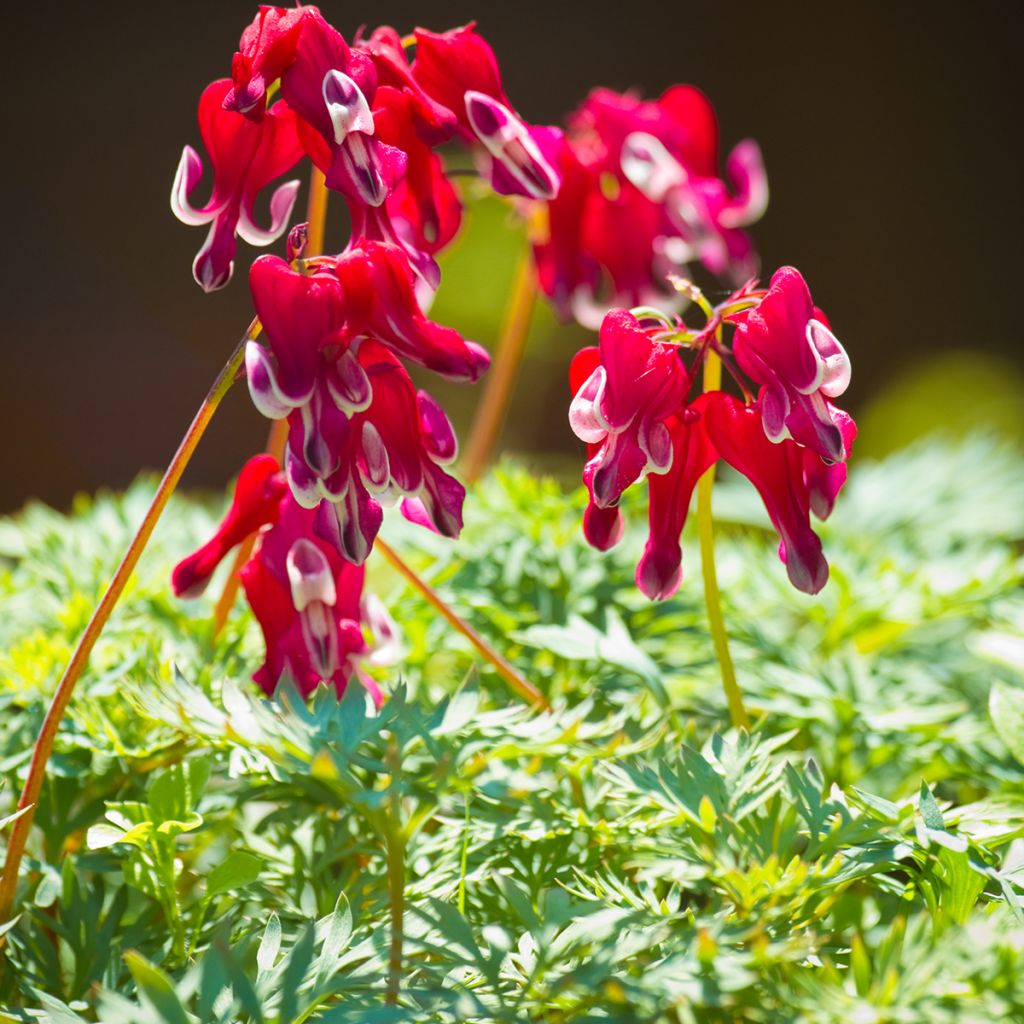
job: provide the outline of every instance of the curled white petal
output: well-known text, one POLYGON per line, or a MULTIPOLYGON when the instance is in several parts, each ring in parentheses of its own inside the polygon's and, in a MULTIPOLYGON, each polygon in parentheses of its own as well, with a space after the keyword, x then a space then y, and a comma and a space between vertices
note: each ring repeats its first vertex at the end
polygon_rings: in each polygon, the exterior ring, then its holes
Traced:
POLYGON ((198 226, 211 222, 219 211, 219 208, 207 209, 197 209, 191 205, 188 198, 201 178, 203 166, 201 158, 193 147, 186 145, 183 150, 172 186, 170 201, 172 212, 182 222, 191 226, 198 226))
POLYGON ((252 219, 251 210, 247 210, 244 205, 240 213, 237 229, 238 235, 250 244, 259 247, 269 245, 280 237, 288 225, 301 183, 296 179, 284 183, 275 190, 270 201, 271 226, 267 229, 260 228, 252 219))
POLYGON ((258 411, 266 417, 275 420, 284 418, 303 401, 294 401, 282 391, 277 380, 276 369, 266 349, 256 341, 251 340, 246 343, 245 354, 246 375, 251 398, 258 411))
POLYGON ((627 136, 623 144, 620 160, 622 170, 627 179, 647 198, 656 203, 663 202, 668 192, 688 180, 686 171, 657 138, 645 132, 634 132, 627 136))

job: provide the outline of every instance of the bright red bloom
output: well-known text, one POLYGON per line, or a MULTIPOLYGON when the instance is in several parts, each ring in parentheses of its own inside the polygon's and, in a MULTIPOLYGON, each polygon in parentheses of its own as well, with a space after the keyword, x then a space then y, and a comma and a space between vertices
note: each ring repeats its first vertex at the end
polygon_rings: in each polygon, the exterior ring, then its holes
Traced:
POLYGON ((230 550, 277 517, 280 504, 287 490, 287 482, 281 473, 276 459, 269 455, 258 455, 249 460, 240 472, 231 506, 213 538, 194 553, 176 566, 172 575, 172 589, 176 596, 194 599, 203 593, 214 571, 230 550))
POLYGON ((706 97, 691 86, 674 86, 653 102, 603 89, 594 90, 579 111, 571 117, 560 164, 564 184, 558 197, 549 204, 549 235, 534 247, 541 285, 563 315, 571 314, 587 326, 597 326, 608 307, 644 305, 666 300, 665 277, 670 272, 681 273, 691 260, 701 260, 714 274, 740 280, 750 275, 755 261, 748 237, 739 228, 760 216, 768 196, 759 151, 752 141, 740 143, 730 156, 726 168, 735 185, 731 190, 717 175, 718 137, 716 117, 706 97))
POLYGON ((775 442, 791 437, 829 461, 842 461, 844 448, 839 413, 828 400, 844 393, 852 377, 849 357, 813 303, 803 276, 793 267, 783 267, 774 274, 767 292, 759 304, 741 318, 734 340, 734 352, 740 368, 762 387, 760 402, 765 433, 775 442))
POLYGON ((680 540, 689 509, 693 492, 700 478, 717 460, 718 454, 708 435, 705 412, 713 395, 700 395, 688 406, 680 410, 666 424, 672 443, 672 459, 668 472, 662 475, 651 475, 649 479, 649 534, 645 549, 636 570, 636 582, 639 589, 651 600, 664 600, 676 592, 682 581, 682 555, 680 540))
POLYGON ((375 30, 368 39, 357 38, 355 47, 372 59, 377 70, 379 86, 395 88, 408 97, 412 105, 421 137, 431 145, 449 140, 456 131, 458 118, 454 111, 431 96, 416 79, 401 39, 396 30, 387 25, 375 30))
POLYGON ((251 340, 245 353, 249 388, 256 406, 269 418, 289 418, 288 475, 296 498, 309 509, 325 503, 316 522, 349 561, 361 563, 368 555, 382 519, 381 503, 401 497, 417 500, 416 512, 425 514, 435 530, 455 537, 461 528, 462 486, 439 467, 455 460, 455 435, 441 409, 425 392, 417 392, 402 365, 389 349, 449 376, 473 380, 488 362, 482 349, 423 317, 413 294, 412 274, 398 250, 378 243, 367 243, 305 276, 273 256, 256 260, 250 275, 254 302, 270 349, 251 340))
POLYGON ((461 223, 462 209, 455 189, 445 174, 442 160, 422 138, 418 120, 418 100, 414 93, 385 86, 377 90, 374 117, 378 139, 406 153, 407 161, 406 171, 386 201, 387 212, 393 224, 402 225, 410 243, 406 253, 413 259, 417 253, 436 254, 453 239, 461 223))
POLYGON ((844 387, 849 378, 849 360, 825 326, 797 272, 784 267, 765 292, 751 280, 715 310, 707 308, 705 327, 691 330, 683 321, 652 314, 643 322, 624 310, 611 310, 602 323, 598 348, 583 349, 573 361, 569 380, 575 395, 568 415, 573 430, 587 445, 587 461, 582 477, 590 495, 582 526, 589 543, 603 551, 619 541, 625 528, 618 506, 623 491, 646 475, 649 483, 649 537, 635 576, 639 589, 654 601, 674 594, 681 581, 680 538, 695 486, 720 456, 754 484, 781 539, 780 554, 792 583, 803 592, 816 593, 828 579, 828 567, 809 517, 827 518, 847 477, 846 463, 857 430, 851 417, 819 397, 814 389, 844 387), (709 351, 717 352, 747 397, 747 405, 720 390, 688 400, 691 381, 709 351), (732 358, 743 368, 762 374, 793 406, 784 423, 793 435, 771 437, 765 425, 772 414, 767 383, 757 401, 732 358), (824 410, 829 431, 809 429, 810 411, 824 410), (724 337, 724 328, 735 327, 731 350, 724 337), (774 360, 773 377, 766 376, 770 358, 774 360), (682 360, 693 357, 689 369, 682 360), (823 452, 822 436, 830 446, 823 452))
POLYGON ((283 70, 293 61, 303 20, 317 9, 308 7, 284 8, 261 5, 254 21, 243 31, 238 49, 232 60, 232 86, 224 99, 225 109, 241 113, 253 120, 260 120, 265 112, 267 88, 280 77, 283 70))
POLYGON ((574 360, 573 374, 578 376, 588 363, 594 367, 577 390, 568 414, 573 432, 592 447, 593 454, 584 471, 584 479, 594 504, 604 509, 617 504, 624 490, 647 473, 666 473, 672 465, 673 447, 666 421, 681 406, 689 390, 690 380, 677 346, 651 340, 633 315, 624 310, 614 310, 603 320, 598 349, 585 349, 574 360))
POLYGON ((761 420, 761 411, 755 406, 747 406, 725 393, 718 393, 706 412, 708 433, 722 458, 751 481, 760 495, 774 527, 780 536, 780 557, 785 564, 790 581, 798 589, 809 594, 817 593, 828 581, 828 568, 819 539, 810 526, 811 499, 805 460, 808 451, 789 439, 775 445, 766 437, 761 420))
POLYGON ((503 88, 496 58, 489 44, 469 25, 444 33, 435 33, 419 28, 415 33, 417 51, 412 67, 413 78, 426 94, 454 114, 459 131, 467 141, 480 141, 489 157, 488 172, 492 186, 499 194, 518 195, 536 199, 553 199, 559 192, 558 156, 563 134, 556 128, 529 125, 515 112, 503 88))
POLYGON ((695 483, 717 458, 703 426, 704 395, 687 406, 690 379, 678 346, 654 340, 629 312, 613 309, 602 324, 599 348, 584 349, 577 355, 570 372, 570 382, 576 393, 569 412, 572 429, 588 445, 588 461, 582 477, 591 497, 584 518, 584 531, 590 543, 604 551, 619 541, 625 528, 617 504, 626 488, 648 475, 650 536, 636 575, 638 587, 652 600, 664 599, 674 593, 681 581, 681 552, 679 541, 695 483))
POLYGON ((216 81, 205 89, 199 104, 200 131, 212 164, 214 177, 212 196, 202 208, 193 207, 191 197, 202 175, 202 160, 192 146, 185 146, 171 192, 171 209, 180 221, 190 225, 212 224, 208 236, 193 264, 193 276, 208 293, 225 285, 232 275, 236 232, 248 243, 262 247, 276 240, 286 229, 300 182, 288 181, 277 188, 270 199, 271 225, 264 230, 254 220, 254 206, 258 193, 268 184, 293 167, 302 155, 294 112, 284 103, 275 103, 261 121, 254 122, 224 108, 223 100, 231 88, 230 79, 216 81))
POLYGON ((232 505, 213 539, 175 568, 171 583, 177 596, 196 597, 224 556, 252 534, 262 530, 251 558, 241 569, 242 583, 251 606, 261 626, 266 644, 266 660, 253 678, 270 695, 286 673, 306 696, 322 681, 333 684, 340 695, 354 673, 380 703, 382 694, 374 681, 359 670, 359 663, 368 660, 381 665, 394 658, 395 636, 393 624, 379 603, 363 593, 363 569, 344 560, 313 531, 315 513, 299 506, 289 492, 285 479, 272 456, 262 455, 251 459, 241 472, 232 505), (363 629, 367 626, 374 640, 373 648, 367 642, 363 629))

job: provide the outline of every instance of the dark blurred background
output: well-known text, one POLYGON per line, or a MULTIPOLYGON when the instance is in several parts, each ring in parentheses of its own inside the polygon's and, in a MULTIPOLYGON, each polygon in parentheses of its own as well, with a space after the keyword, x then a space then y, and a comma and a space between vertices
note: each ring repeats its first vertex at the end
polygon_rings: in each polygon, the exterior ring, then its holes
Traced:
MULTIPOLYGON (((679 80, 701 86, 717 106, 725 148, 750 135, 763 146, 771 187, 770 211, 754 232, 766 271, 786 262, 799 265, 852 356, 856 373, 848 404, 862 419, 862 452, 881 452, 934 425, 959 430, 981 421, 1018 436, 1024 425, 1018 303, 1022 202, 1020 163, 1020 35, 1011 3, 629 3, 602 8, 593 3, 327 2, 324 14, 348 36, 362 23, 445 29, 475 18, 500 57, 508 93, 528 120, 556 123, 597 84, 653 95, 679 80)), ((165 4, 20 4, 6 6, 4 210, 8 226, 3 272, 0 511, 13 509, 32 496, 63 506, 77 490, 127 484, 143 466, 162 469, 212 379, 251 316, 244 271, 253 253, 241 244, 235 280, 221 293, 205 297, 191 279, 190 264, 206 230, 183 227, 169 213, 168 193, 183 143, 199 145, 195 104, 207 81, 227 74, 239 34, 256 10, 243 0, 179 0, 165 4)), ((586 336, 580 329, 556 330, 549 315, 539 312, 504 446, 541 461, 576 449, 566 423, 566 364, 586 336)), ((487 344, 493 340, 516 255, 517 238, 501 232, 506 214, 488 204, 449 259, 435 313, 487 344)), ((230 394, 187 474, 190 486, 220 486, 263 441, 267 430, 241 387, 230 394)), ((443 389, 462 430, 471 416, 474 388, 443 389)))

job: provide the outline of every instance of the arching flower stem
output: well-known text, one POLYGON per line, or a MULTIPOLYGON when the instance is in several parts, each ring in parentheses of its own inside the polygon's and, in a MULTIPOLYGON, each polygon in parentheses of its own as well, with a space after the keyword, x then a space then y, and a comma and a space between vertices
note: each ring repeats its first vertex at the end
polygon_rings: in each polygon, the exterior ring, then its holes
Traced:
POLYGON ((19 868, 33 820, 34 812, 60 724, 77 682, 85 668, 91 653, 144 550, 157 523, 215 412, 241 370, 246 341, 259 332, 259 324, 254 320, 211 387, 166 470, 146 514, 89 621, 58 684, 36 741, 26 780, 18 804, 23 813, 14 822, 7 849, 0 885, 0 925, 10 919, 16 893, 19 868))
POLYGON ((516 271, 508 306, 498 341, 494 361, 487 376, 470 434, 463 463, 465 480, 472 484, 482 475, 489 462, 507 413, 525 348, 538 291, 536 277, 531 255, 528 250, 523 256, 516 271))
POLYGON ((546 710, 549 706, 545 697, 504 658, 496 651, 438 595, 436 591, 411 568, 379 535, 375 541, 374 547, 428 602, 449 624, 464 636, 484 659, 489 663, 517 694, 530 704, 546 710))

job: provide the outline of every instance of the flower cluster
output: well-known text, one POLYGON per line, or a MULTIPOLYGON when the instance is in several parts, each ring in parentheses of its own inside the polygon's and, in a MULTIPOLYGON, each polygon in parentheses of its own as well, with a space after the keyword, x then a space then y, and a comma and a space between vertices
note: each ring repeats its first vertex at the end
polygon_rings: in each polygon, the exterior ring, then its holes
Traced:
POLYGON ((268 255, 254 261, 249 283, 265 344, 252 337, 245 353, 249 390, 258 409, 269 418, 288 421, 287 476, 298 504, 315 512, 314 527, 346 560, 362 565, 382 522, 382 505, 400 499, 405 515, 453 538, 461 529, 464 488, 443 468, 456 458, 456 437, 443 411, 427 393, 414 388, 403 359, 455 380, 476 381, 490 362, 484 349, 426 318, 420 304, 440 282, 434 256, 455 234, 462 214, 435 147, 456 138, 474 147, 483 174, 498 192, 541 200, 554 199, 560 184, 555 155, 562 133, 523 122, 506 97, 494 53, 472 25, 441 34, 419 29, 406 40, 386 26, 349 44, 313 7, 263 8, 243 34, 228 77, 210 84, 199 102, 200 127, 215 172, 211 199, 200 208, 189 201, 202 174, 202 160, 187 146, 172 191, 172 208, 183 221, 212 224, 194 265, 195 278, 207 291, 222 286, 231 277, 236 235, 260 245, 281 236, 288 223, 299 183, 281 184, 270 198, 271 226, 256 227, 252 209, 259 190, 307 155, 348 205, 353 232, 341 255, 303 257, 303 232, 289 235, 289 262, 268 255))
POLYGON ((647 475, 649 483, 649 537, 635 576, 639 587, 650 599, 666 599, 681 583, 680 537, 696 483, 720 458, 752 481, 780 538, 780 555, 793 586, 807 593, 817 593, 826 583, 829 570, 809 516, 826 519, 846 478, 846 462, 856 431, 853 420, 830 401, 843 393, 850 382, 850 362, 797 270, 788 267, 777 270, 766 290, 748 282, 714 310, 706 306, 707 323, 692 331, 680 319, 658 321, 641 309, 642 320, 623 309, 610 311, 601 327, 598 347, 581 350, 572 365, 570 423, 576 435, 588 445, 589 458, 582 476, 590 497, 584 520, 585 535, 594 546, 606 550, 621 538, 624 523, 618 504, 625 489, 647 475), (717 389, 691 398, 696 369, 713 352, 734 375, 746 398, 745 402, 717 389), (727 343, 725 327, 733 332, 727 343))
POLYGON ((244 591, 264 634, 267 658, 253 678, 270 695, 286 673, 306 696, 322 681, 330 682, 340 694, 355 674, 379 704, 382 696, 376 682, 360 668, 361 663, 387 664, 394 660, 397 641, 394 626, 382 605, 371 595, 362 593, 364 569, 341 559, 332 547, 314 534, 312 512, 296 504, 274 457, 262 454, 251 459, 241 470, 232 504, 213 538, 175 568, 171 584, 177 596, 194 597, 202 593, 219 563, 250 536, 260 531, 253 553, 240 571, 244 591))
POLYGON ((570 120, 558 166, 563 180, 559 195, 547 204, 547 231, 534 247, 540 285, 563 315, 574 315, 584 326, 597 327, 609 307, 667 303, 666 274, 682 274, 693 261, 736 286, 756 272, 756 256, 744 227, 761 217, 767 204, 768 190, 760 150, 751 139, 739 143, 728 156, 725 181, 718 174, 718 129, 714 110, 705 96, 692 86, 678 85, 669 89, 655 102, 602 89, 595 89, 570 120))
POLYGON ((236 233, 253 245, 268 245, 285 231, 298 190, 297 180, 280 185, 270 198, 271 223, 266 229, 255 224, 253 208, 258 192, 307 157, 325 174, 327 187, 343 196, 351 214, 354 241, 384 241, 400 248, 426 286, 437 287, 438 271, 432 256, 456 234, 461 214, 457 195, 445 175, 436 147, 455 138, 473 146, 484 174, 498 193, 541 199, 554 199, 560 184, 556 158, 562 135, 557 129, 527 125, 515 111, 505 93, 494 52, 472 25, 439 34, 420 29, 405 40, 387 26, 349 44, 313 6, 283 8, 264 6, 243 34, 231 64, 231 76, 210 83, 199 101, 199 129, 213 168, 213 194, 204 206, 191 202, 202 175, 202 159, 192 147, 185 146, 172 191, 172 209, 184 223, 212 225, 193 266, 195 279, 207 291, 224 286, 232 275, 236 233))

